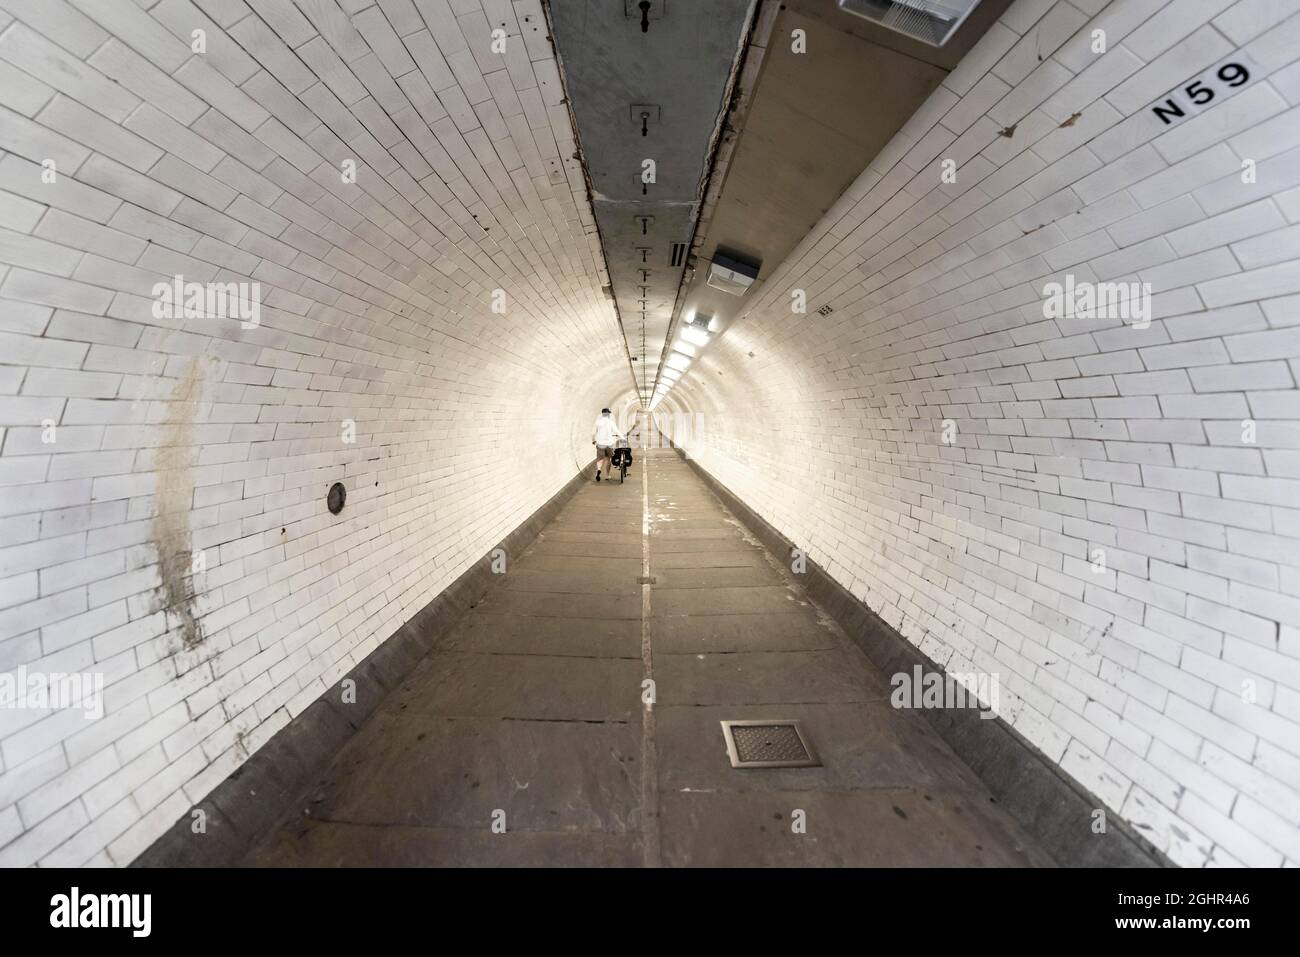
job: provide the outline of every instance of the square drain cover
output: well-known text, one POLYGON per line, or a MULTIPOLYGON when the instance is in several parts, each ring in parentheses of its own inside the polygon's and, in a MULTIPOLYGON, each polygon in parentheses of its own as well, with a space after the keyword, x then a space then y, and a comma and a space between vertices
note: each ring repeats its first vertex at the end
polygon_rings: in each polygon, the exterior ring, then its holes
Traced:
POLYGON ((802 732, 799 721, 794 720, 750 720, 746 721, 722 721, 721 723, 732 768, 816 767, 821 764, 802 732))

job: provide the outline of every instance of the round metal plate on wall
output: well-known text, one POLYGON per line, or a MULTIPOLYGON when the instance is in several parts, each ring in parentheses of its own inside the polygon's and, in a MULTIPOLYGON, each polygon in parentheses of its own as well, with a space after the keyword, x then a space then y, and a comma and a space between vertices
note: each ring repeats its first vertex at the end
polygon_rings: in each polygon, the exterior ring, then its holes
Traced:
POLYGON ((341 482, 336 482, 330 488, 327 494, 327 507, 331 514, 337 515, 343 509, 346 499, 346 490, 344 486, 341 482))

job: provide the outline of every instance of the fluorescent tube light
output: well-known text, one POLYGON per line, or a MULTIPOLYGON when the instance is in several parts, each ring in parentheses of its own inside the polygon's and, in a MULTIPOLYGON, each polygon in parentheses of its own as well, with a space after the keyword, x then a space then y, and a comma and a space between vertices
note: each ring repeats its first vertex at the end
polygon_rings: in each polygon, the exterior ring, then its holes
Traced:
POLYGON ((680 330, 681 338, 687 342, 702 346, 708 343, 710 339, 708 332, 701 328, 691 325, 686 325, 680 330))

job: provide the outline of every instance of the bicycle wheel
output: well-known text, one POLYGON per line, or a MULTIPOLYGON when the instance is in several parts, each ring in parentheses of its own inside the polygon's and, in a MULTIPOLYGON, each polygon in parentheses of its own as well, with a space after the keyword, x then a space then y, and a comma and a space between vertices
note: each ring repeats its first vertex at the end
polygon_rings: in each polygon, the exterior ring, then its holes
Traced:
POLYGON ((625 480, 627 469, 626 465, 620 465, 620 484, 622 484, 625 480))

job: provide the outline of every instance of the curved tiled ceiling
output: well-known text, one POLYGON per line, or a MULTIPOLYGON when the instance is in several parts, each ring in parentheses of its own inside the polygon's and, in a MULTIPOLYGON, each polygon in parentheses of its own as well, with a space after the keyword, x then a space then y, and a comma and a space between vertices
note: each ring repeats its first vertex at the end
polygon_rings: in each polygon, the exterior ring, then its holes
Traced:
POLYGON ((674 320, 695 314, 712 316, 715 329, 722 329, 751 307, 767 281, 845 191, 1009 5, 1009 0, 983 0, 943 47, 934 47, 850 14, 823 0, 791 0, 761 4, 731 107, 726 117, 674 320), (758 266, 757 281, 740 297, 707 285, 709 261, 718 253, 758 266))

